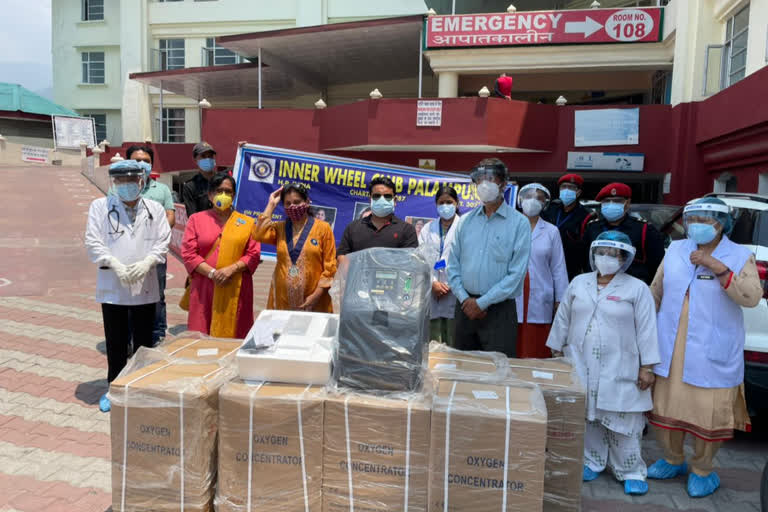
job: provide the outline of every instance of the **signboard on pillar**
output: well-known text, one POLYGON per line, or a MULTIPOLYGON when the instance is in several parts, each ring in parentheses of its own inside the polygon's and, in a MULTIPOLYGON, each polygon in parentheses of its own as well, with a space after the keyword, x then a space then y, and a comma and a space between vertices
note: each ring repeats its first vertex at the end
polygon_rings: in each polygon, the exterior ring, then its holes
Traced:
POLYGON ((601 170, 612 171, 639 172, 643 170, 644 166, 644 154, 640 153, 618 153, 596 152, 568 152, 567 163, 567 169, 581 171, 601 170))
POLYGON ((426 28, 425 49, 544 45, 557 44, 634 43, 656 42, 662 39, 663 8, 628 8, 624 9, 596 9, 549 11, 526 11, 522 12, 456 15, 435 15, 427 17, 425 21, 426 28))

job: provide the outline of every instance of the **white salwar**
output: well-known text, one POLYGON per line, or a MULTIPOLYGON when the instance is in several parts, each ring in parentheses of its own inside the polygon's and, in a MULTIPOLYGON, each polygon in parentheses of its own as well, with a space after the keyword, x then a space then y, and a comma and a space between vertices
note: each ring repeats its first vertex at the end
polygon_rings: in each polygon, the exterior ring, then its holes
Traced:
MULTIPOLYGON (((593 317, 588 327, 584 341, 584 359, 586 374, 585 379, 587 383, 587 404, 584 455, 585 464, 594 472, 603 472, 608 465, 618 480, 647 480, 647 467, 641 455, 641 441, 645 423, 644 412, 616 412, 600 410, 597 406, 600 370, 603 365, 600 355, 600 343, 599 328, 593 317)), ((600 290, 598 295, 602 294, 604 290, 600 290)))

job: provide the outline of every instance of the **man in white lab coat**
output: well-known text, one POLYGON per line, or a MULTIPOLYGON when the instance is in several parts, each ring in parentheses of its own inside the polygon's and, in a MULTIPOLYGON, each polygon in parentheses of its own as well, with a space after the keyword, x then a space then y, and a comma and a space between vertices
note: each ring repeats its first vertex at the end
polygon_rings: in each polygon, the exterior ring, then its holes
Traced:
POLYGON ((599 235, 590 248, 590 262, 593 272, 577 276, 569 286, 558 310, 547 344, 556 353, 562 353, 571 358, 587 389, 587 401, 583 480, 592 481, 609 465, 618 481, 624 481, 625 494, 640 495, 647 493, 647 467, 641 456, 641 440, 645 423, 644 412, 652 409, 651 386, 654 380, 653 366, 660 362, 656 326, 655 304, 648 287, 644 282, 625 273, 636 253, 628 236, 618 231, 608 231, 599 235))
MULTIPOLYGON (((165 261, 171 234, 163 207, 159 203, 141 198, 140 193, 144 186, 145 172, 144 163, 132 160, 123 160, 110 166, 109 173, 113 187, 106 197, 94 200, 90 206, 85 236, 85 244, 90 259, 98 265, 96 300, 101 303, 108 361, 108 382, 114 380, 126 364, 129 344, 132 340, 135 349, 141 346, 151 347, 156 304, 160 298, 155 265, 165 261)), ((100 409, 104 412, 110 411, 111 405, 106 394, 100 399, 100 409)))

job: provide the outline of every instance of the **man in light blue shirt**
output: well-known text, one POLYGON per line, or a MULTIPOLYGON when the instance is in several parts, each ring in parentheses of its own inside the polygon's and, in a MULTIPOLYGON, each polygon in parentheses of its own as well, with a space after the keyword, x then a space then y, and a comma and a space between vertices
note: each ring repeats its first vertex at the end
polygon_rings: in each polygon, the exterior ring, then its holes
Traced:
POLYGON ((508 172, 505 164, 496 158, 482 160, 471 172, 472 180, 477 186, 477 195, 483 204, 460 219, 448 262, 448 277, 451 290, 458 299, 455 314, 455 338, 456 348, 463 350, 495 351, 504 353, 509 357, 516 357, 517 314, 514 298, 522 293, 523 285, 528 266, 531 242, 531 229, 527 219, 504 201, 503 193, 508 182, 508 172))

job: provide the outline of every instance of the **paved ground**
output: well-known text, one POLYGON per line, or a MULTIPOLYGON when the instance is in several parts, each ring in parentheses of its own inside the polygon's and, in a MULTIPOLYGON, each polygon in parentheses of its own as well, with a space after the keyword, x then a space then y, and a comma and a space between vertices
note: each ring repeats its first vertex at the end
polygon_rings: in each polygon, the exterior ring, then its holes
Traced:
MULTIPOLYGON (((110 471, 109 416, 98 411, 97 400, 106 388, 104 347, 100 308, 92 299, 95 283, 95 269, 85 256, 82 238, 89 202, 101 194, 73 168, 21 166, 0 166, 0 317, 0 511, 45 512, 103 512, 110 507, 110 471)), ((647 497, 626 499, 619 484, 606 475, 584 486, 584 510, 635 512, 681 510, 701 512, 723 511, 758 512, 760 471, 768 458, 768 436, 751 434, 729 443, 716 459, 724 487, 712 498, 691 501, 685 492, 683 480, 651 484, 651 491, 647 497)), ((169 324, 173 333, 184 332, 185 314, 174 305, 182 290, 185 270, 173 257, 169 262, 169 324)), ((261 306, 272 267, 264 264, 257 272, 255 288, 261 306)), ((653 461, 660 455, 651 438, 645 442, 646 461, 653 461)))

